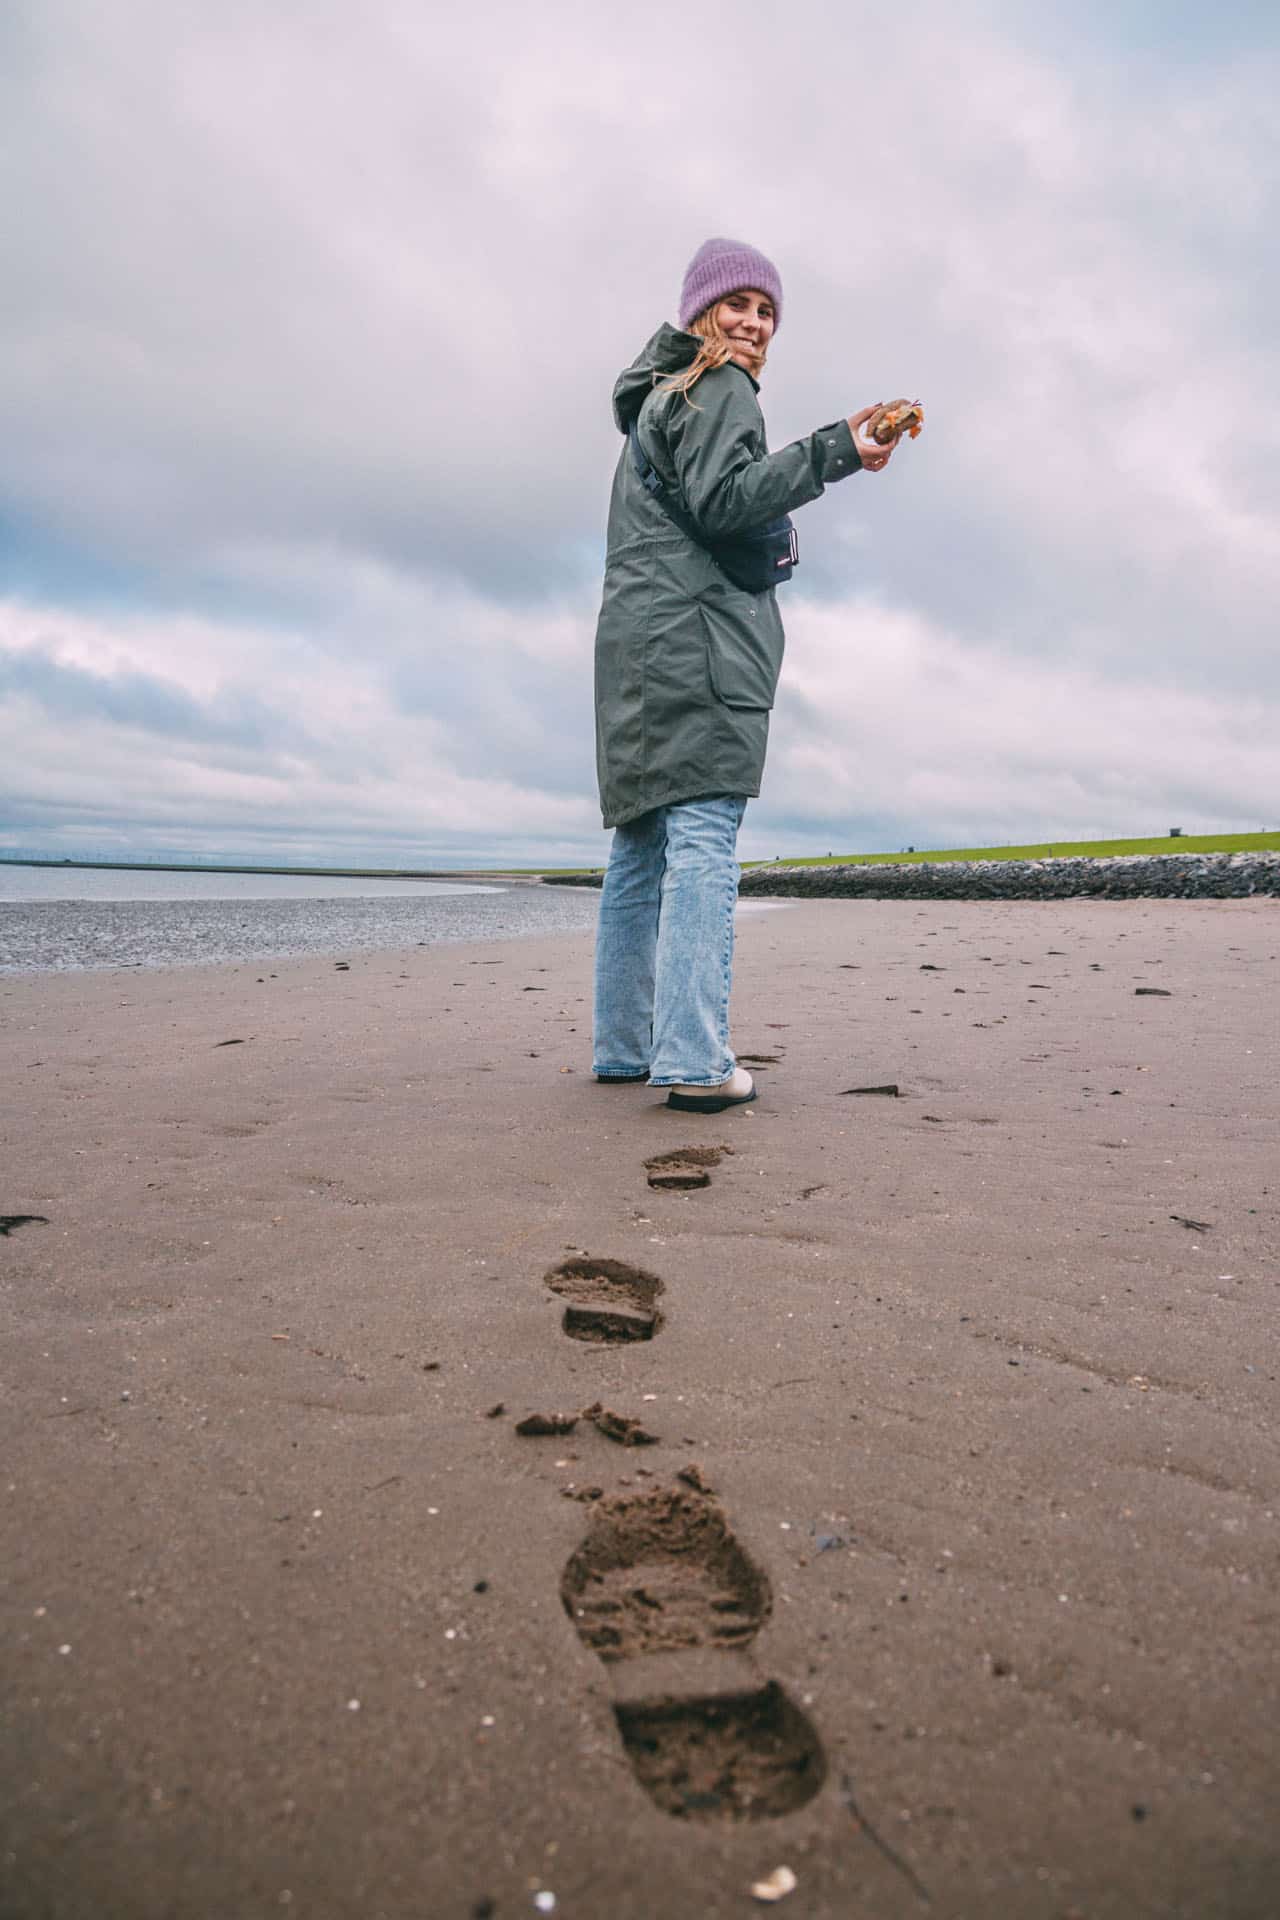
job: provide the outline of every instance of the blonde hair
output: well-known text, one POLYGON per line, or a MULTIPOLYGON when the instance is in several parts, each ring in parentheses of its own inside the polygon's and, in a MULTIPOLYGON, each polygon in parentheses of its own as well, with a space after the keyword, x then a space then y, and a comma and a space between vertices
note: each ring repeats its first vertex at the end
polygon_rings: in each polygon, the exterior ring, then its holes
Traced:
MULTIPOLYGON (((727 364, 733 358, 733 348, 718 324, 717 315, 721 299, 717 298, 690 322, 685 331, 698 337, 703 343, 691 365, 660 388, 662 392, 682 393, 691 406, 696 405, 690 397, 692 388, 704 373, 727 364)), ((757 377, 764 367, 766 354, 757 355, 752 370, 757 377)))

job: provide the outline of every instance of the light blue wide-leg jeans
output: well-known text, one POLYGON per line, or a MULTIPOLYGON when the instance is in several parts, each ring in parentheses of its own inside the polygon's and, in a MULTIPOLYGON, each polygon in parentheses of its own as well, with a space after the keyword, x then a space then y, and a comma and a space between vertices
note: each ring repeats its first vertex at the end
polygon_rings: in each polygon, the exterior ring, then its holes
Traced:
POLYGON ((736 1061, 729 1043, 729 1009, 734 939, 734 915, 740 875, 735 843, 747 802, 744 796, 718 796, 656 809, 615 830, 598 919, 595 962, 593 1071, 603 1077, 635 1077, 648 1070, 650 1085, 718 1085, 734 1071, 736 1061))

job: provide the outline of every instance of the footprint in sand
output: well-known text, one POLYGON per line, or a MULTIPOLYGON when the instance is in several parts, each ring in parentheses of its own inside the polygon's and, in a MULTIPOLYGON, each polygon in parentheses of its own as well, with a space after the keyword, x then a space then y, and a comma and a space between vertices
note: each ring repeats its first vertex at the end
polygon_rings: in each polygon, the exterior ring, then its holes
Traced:
POLYGON ((724 1155, 733 1151, 732 1147, 691 1145, 655 1155, 644 1163, 650 1188, 662 1190, 692 1190, 707 1187, 711 1182, 710 1168, 717 1166, 724 1155))
POLYGON ((587 1535, 566 1566, 561 1585, 562 1598, 581 1640, 607 1662, 712 1644, 739 1646, 753 1639, 772 1608, 768 1582, 736 1542, 716 1501, 691 1491, 661 1490, 605 1501, 595 1513, 587 1535))
POLYGON ((664 1319, 656 1304, 665 1289, 663 1281, 657 1276, 622 1262, 581 1256, 563 1262, 545 1275, 547 1288, 567 1301, 562 1320, 563 1331, 571 1338, 592 1344, 617 1345, 652 1339, 664 1319))
POLYGON ((778 1817, 804 1806, 818 1791, 826 1774, 825 1759, 812 1725, 775 1682, 751 1691, 672 1701, 666 1699, 617 1705, 614 1714, 636 1777, 659 1807, 676 1817, 699 1820, 752 1820, 778 1817))
POLYGON ((582 1641, 615 1671, 615 1720, 635 1776, 658 1806, 675 1817, 709 1822, 765 1819, 788 1813, 807 1803, 823 1785, 827 1765, 815 1728, 776 1682, 759 1683, 742 1656, 771 1612, 770 1584, 736 1541, 716 1500, 696 1491, 669 1489, 602 1500, 580 1545, 566 1564, 560 1588, 563 1605, 582 1641), (724 1685, 708 1690, 704 1651, 725 1658, 724 1685), (673 1673, 693 1661, 687 1696, 672 1688, 673 1673), (662 1670, 649 1678, 643 1663, 655 1655, 662 1670), (627 1662, 642 1663, 628 1674, 627 1662))

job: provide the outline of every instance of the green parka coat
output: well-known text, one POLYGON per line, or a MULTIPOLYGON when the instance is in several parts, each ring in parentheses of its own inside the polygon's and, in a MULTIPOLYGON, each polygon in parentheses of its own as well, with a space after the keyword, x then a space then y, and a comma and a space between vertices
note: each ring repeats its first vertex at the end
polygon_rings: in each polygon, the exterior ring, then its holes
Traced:
MULTIPOLYGON (((771 711, 784 651, 784 634, 774 589, 756 595, 737 588, 705 551, 680 530, 640 483, 628 445, 615 473, 609 514, 606 570, 595 652, 597 766, 604 827, 622 825, 654 808, 706 796, 759 794, 771 711)), ((624 434, 635 419, 645 455, 708 537, 716 540, 758 528, 823 494, 826 484, 857 471, 861 464, 847 420, 840 420, 770 455, 754 379, 732 363, 702 375, 689 397, 660 390, 668 377, 690 366, 703 342, 665 324, 615 383, 614 420, 624 434)))

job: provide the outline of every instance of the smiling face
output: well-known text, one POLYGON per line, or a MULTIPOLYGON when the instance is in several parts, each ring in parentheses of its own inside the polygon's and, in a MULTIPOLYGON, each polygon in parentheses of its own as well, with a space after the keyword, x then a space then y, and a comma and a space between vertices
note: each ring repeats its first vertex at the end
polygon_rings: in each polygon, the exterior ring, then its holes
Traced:
POLYGON ((733 360, 758 379, 763 367, 775 325, 775 303, 757 288, 733 292, 717 304, 713 311, 715 323, 731 345, 733 360))

